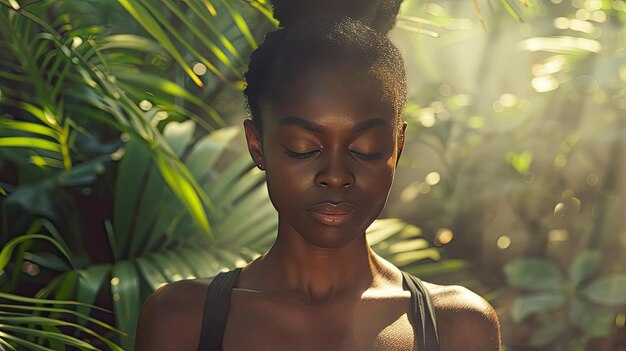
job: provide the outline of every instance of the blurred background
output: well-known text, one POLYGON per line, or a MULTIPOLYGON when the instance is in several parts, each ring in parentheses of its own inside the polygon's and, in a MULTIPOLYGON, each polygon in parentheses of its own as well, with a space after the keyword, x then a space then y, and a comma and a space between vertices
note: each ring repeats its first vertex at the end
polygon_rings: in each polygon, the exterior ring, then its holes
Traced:
MULTIPOLYGON (((241 127, 245 115, 242 75, 249 55, 276 24, 266 0, 127 0, 41 1, 0 0, 0 350, 131 350, 140 304, 157 288, 172 281, 205 277, 245 264, 268 249, 275 237, 276 214, 268 199, 262 173, 250 162, 241 127)), ((496 309, 501 320, 504 350, 626 350, 626 2, 619 0, 493 0, 441 1, 405 0, 395 29, 389 34, 404 54, 409 80, 409 101, 405 113, 408 137, 387 208, 366 233, 374 250, 403 269, 431 282, 464 285, 484 296, 496 309)))

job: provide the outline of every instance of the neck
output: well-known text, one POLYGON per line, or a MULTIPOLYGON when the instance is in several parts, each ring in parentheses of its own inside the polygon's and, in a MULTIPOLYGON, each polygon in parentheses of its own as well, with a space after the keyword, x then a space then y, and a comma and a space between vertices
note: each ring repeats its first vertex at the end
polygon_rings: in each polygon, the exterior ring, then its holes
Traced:
POLYGON ((248 276, 258 277, 241 283, 240 287, 248 286, 256 290, 294 292, 304 296, 309 302, 321 302, 331 300, 337 296, 347 294, 360 294, 367 290, 398 283, 398 273, 396 268, 373 252, 369 246, 364 232, 346 247, 336 248, 326 248, 313 245, 297 233, 279 225, 279 231, 277 239, 272 248, 248 267, 253 273, 248 276))

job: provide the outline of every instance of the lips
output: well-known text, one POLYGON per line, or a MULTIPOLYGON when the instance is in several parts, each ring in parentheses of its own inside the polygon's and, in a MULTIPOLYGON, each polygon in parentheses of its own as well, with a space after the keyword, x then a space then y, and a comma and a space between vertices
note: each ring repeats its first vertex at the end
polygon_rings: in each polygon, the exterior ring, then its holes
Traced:
POLYGON ((328 202, 326 202, 309 208, 307 212, 312 218, 324 225, 340 225, 345 223, 351 219, 356 209, 355 205, 345 202, 335 204, 328 202))

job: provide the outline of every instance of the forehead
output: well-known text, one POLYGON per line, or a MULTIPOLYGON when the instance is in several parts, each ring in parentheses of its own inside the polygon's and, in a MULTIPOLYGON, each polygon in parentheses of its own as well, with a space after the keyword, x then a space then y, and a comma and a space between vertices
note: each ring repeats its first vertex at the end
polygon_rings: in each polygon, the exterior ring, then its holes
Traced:
POLYGON ((364 122, 374 119, 387 121, 390 126, 394 124, 397 114, 394 102, 394 97, 386 83, 380 76, 366 68, 356 67, 343 63, 329 63, 303 67, 281 79, 277 79, 272 89, 273 98, 267 100, 262 104, 263 124, 274 127, 280 126, 280 120, 285 117, 292 116, 311 121, 318 125, 336 128, 352 128, 364 122))

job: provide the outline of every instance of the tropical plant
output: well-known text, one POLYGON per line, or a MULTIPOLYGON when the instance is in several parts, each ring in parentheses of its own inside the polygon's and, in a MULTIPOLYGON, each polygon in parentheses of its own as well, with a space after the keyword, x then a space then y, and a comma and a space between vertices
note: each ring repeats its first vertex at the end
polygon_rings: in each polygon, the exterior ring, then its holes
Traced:
MULTIPOLYGON (((3 184, 8 193, 2 208, 13 221, 11 229, 20 242, 2 280, 5 290, 19 289, 20 267, 35 265, 44 271, 34 279, 41 288, 37 294, 37 299, 76 300, 92 305, 104 294, 104 305, 113 308, 115 325, 127 334, 119 340, 124 349, 132 349, 134 330, 141 302, 159 286, 180 279, 211 276, 223 269, 242 265, 265 251, 274 239, 276 219, 266 193, 262 174, 253 165, 248 155, 234 147, 239 128, 213 129, 223 123, 207 102, 198 98, 186 88, 156 74, 162 70, 161 64, 172 56, 196 83, 177 49, 167 38, 172 34, 183 47, 199 47, 175 28, 164 24, 169 20, 149 2, 120 2, 159 43, 137 35, 119 34, 104 35, 100 27, 77 28, 66 33, 54 28, 71 28, 72 16, 62 15, 55 26, 44 26, 47 14, 61 9, 30 5, 19 9, 3 7, 7 30, 2 42, 14 48, 0 55, 9 70, 2 72, 2 156, 5 168, 17 166, 18 182, 3 184), (66 261, 40 245, 32 246, 19 231, 25 225, 24 233, 42 233, 55 238, 55 242, 70 259, 66 261), (112 213, 85 221, 81 218, 92 216, 77 205, 97 201, 111 202, 112 213), (57 46, 29 49, 39 35, 57 46), (146 66, 137 58, 148 58, 160 64, 146 66), (22 56, 28 56, 33 61, 22 62, 22 56), (181 123, 182 116, 192 119, 181 123)), ((402 265, 424 257, 438 258, 438 251, 430 249, 415 227, 397 221, 388 220, 372 227, 372 239, 381 251, 402 265)), ((219 36, 199 39, 216 56, 216 79, 206 79, 207 85, 220 81, 237 86, 235 73, 223 75, 229 62, 217 60, 216 42, 232 50, 237 44, 219 36)), ((189 2, 188 12, 211 11, 197 2, 189 2)), ((189 19, 169 2, 163 2, 177 18, 189 19)), ((87 316, 92 311, 87 305, 77 305, 77 312, 87 316)), ((237 11, 224 2, 233 21, 238 24, 237 11)), ((211 67, 204 55, 194 54, 205 67, 211 67)), ((197 16, 207 27, 219 25, 197 16)), ((109 212, 106 206, 95 206, 96 211, 109 212)), ((247 51, 255 46, 247 39, 247 51)), ((252 2, 258 10, 261 3, 252 2)), ((191 31, 198 36, 205 32, 191 31)), ((242 33, 247 30, 239 23, 242 33)))
MULTIPOLYGON (((86 336, 94 339, 105 345, 111 350, 122 350, 118 345, 85 326, 86 322, 105 330, 120 334, 124 333, 99 320, 89 317, 85 312, 93 309, 108 312, 102 308, 74 301, 31 298, 0 292, 0 336, 0 349, 13 350, 27 348, 31 350, 45 351, 54 350, 66 350, 66 346, 73 347, 83 350, 100 350, 93 344, 70 335, 67 331, 72 330, 81 332, 86 336), (67 315, 73 317, 78 323, 68 321, 67 315)), ((67 260, 71 262, 71 258, 66 250, 56 240, 45 235, 35 234, 28 234, 16 237, 3 246, 0 252, 0 273, 6 266, 14 250, 22 244, 29 243, 34 240, 41 240, 50 242, 60 251, 67 260)))
POLYGON ((608 336, 617 313, 613 308, 626 305, 626 274, 618 273, 591 279, 592 275, 598 268, 601 262, 601 252, 596 250, 585 250, 580 253, 570 265, 567 280, 553 262, 543 258, 528 258, 515 260, 507 264, 504 269, 508 283, 511 286, 531 293, 516 298, 511 308, 512 321, 519 322, 533 315, 539 315, 543 321, 543 327, 534 333, 530 341, 531 346, 544 346, 552 343, 558 349, 569 350, 574 347, 581 349, 590 338, 608 336), (570 317, 565 319, 559 316, 564 312, 570 317))

